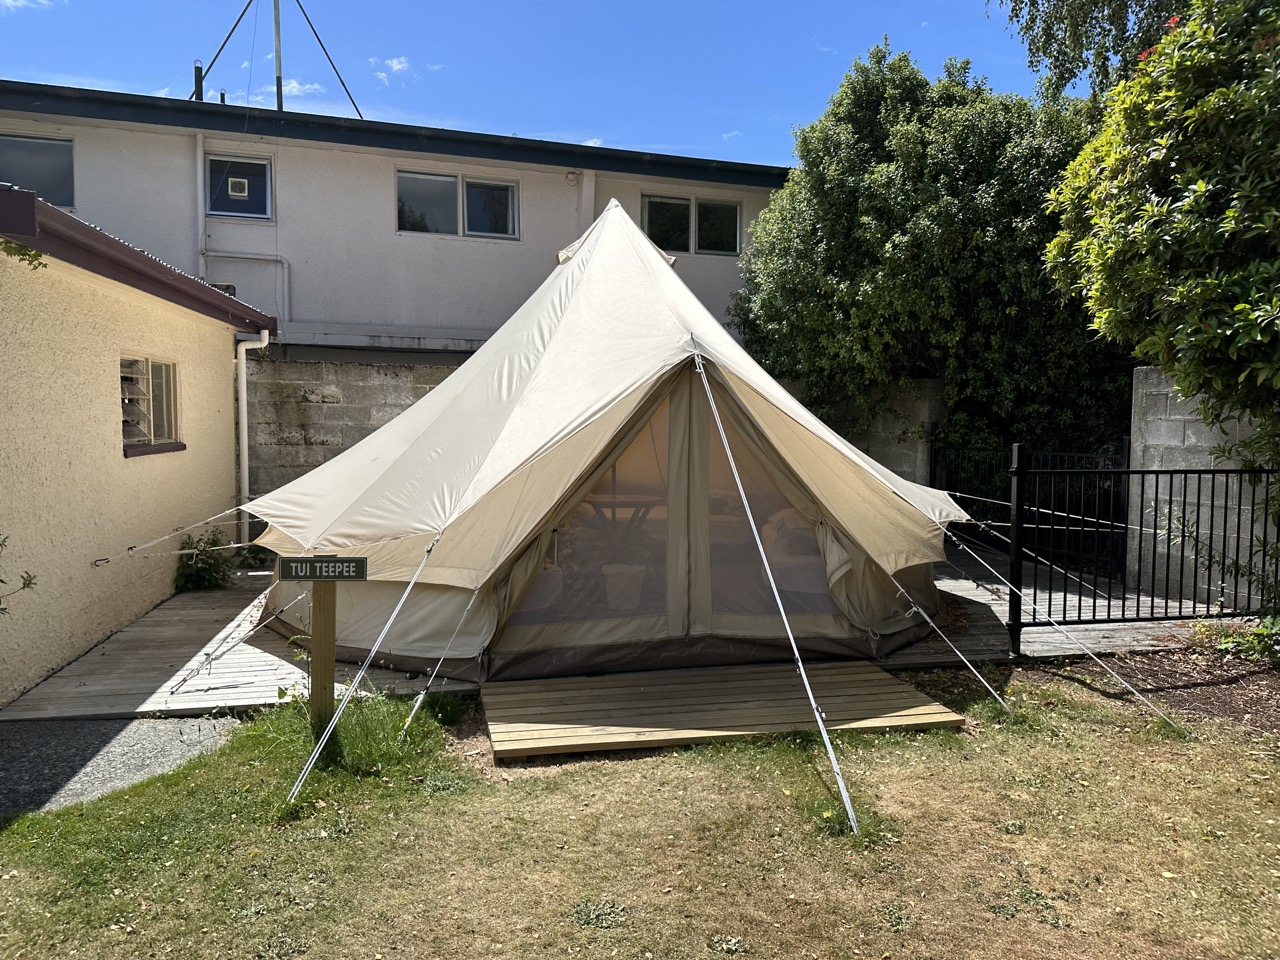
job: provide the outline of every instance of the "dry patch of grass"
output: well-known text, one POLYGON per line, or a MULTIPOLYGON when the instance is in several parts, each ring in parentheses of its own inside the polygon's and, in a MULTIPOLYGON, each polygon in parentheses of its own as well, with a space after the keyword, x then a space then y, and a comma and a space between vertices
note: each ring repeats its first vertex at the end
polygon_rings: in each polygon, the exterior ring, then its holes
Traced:
POLYGON ((1280 949, 1277 740, 1221 722, 1197 722, 1188 739, 1151 722, 1141 711, 1066 682, 1007 684, 1020 712, 1012 722, 991 708, 962 676, 940 672, 912 679, 972 720, 970 731, 839 737, 839 752, 865 829, 859 838, 840 831, 840 808, 820 746, 808 735, 667 751, 492 767, 471 717, 443 729, 429 722, 413 747, 383 762, 324 772, 292 811, 280 806, 306 747, 276 715, 259 722, 218 753, 125 793, 57 813, 24 817, 0 833, 0 956, 356 957, 613 956, 643 960, 729 956, 847 958, 1267 957, 1280 949))

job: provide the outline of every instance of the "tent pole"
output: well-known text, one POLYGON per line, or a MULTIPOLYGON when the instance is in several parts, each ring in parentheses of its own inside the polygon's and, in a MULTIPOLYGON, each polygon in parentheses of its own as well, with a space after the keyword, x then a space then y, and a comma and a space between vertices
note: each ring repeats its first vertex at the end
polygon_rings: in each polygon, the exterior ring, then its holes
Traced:
POLYGON ((815 698, 777 586, 770 566, 732 453, 727 438, 706 374, 700 353, 695 351, 693 357, 696 369, 702 381, 723 446, 776 603, 784 624, 793 653, 796 666, 812 709, 837 783, 842 802, 854 834, 859 834, 858 821, 829 735, 824 722, 824 715, 815 698))
POLYGON ((289 804, 295 800, 333 732, 342 714, 367 671, 382 643, 403 606, 439 540, 441 535, 437 534, 428 546, 423 558, 397 604, 355 676, 349 684, 345 694, 299 775, 287 798, 289 804))

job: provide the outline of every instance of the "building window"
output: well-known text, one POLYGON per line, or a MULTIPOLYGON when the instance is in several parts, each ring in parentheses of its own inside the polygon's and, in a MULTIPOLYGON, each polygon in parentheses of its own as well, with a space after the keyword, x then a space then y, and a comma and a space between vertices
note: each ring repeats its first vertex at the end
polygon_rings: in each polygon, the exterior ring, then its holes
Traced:
POLYGON ((72 207, 74 203, 72 141, 6 135, 0 137, 0 182, 7 182, 32 191, 48 203, 62 207, 72 207))
POLYGON ((467 180, 465 194, 465 218, 467 235, 513 237, 517 235, 517 217, 516 188, 514 184, 467 180))
POLYGON ((739 254, 740 208, 737 203, 711 200, 650 196, 643 196, 642 201, 642 225, 645 233, 659 248, 672 253, 689 253, 735 255, 739 254))
POLYGON ((739 204, 700 200, 697 203, 696 232, 696 252, 707 253, 736 255, 739 251, 739 204))
POLYGON ((120 360, 120 392, 123 442, 126 456, 185 448, 179 441, 177 433, 175 396, 175 365, 142 358, 125 357, 120 360))
POLYGON ((665 251, 677 253, 688 253, 690 248, 691 204, 688 199, 644 196, 642 202, 642 220, 644 232, 657 246, 665 251))
POLYGON ((269 160, 256 160, 210 157, 207 161, 207 212, 212 215, 264 219, 268 219, 272 216, 270 199, 271 189, 270 164, 269 160))
POLYGON ((458 234, 458 189, 456 177, 409 173, 398 173, 397 229, 401 231, 452 234, 458 234))
POLYGON ((519 238, 518 188, 516 184, 425 173, 397 172, 397 231, 488 237, 519 238))

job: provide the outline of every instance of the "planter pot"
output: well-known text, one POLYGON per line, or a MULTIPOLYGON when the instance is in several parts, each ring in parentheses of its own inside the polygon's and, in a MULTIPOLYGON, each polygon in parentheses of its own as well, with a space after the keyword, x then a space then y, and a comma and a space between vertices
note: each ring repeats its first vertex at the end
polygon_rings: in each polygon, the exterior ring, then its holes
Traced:
POLYGON ((624 612, 636 610, 640 605, 643 583, 648 567, 642 564, 630 564, 610 563, 602 566, 609 609, 624 612))

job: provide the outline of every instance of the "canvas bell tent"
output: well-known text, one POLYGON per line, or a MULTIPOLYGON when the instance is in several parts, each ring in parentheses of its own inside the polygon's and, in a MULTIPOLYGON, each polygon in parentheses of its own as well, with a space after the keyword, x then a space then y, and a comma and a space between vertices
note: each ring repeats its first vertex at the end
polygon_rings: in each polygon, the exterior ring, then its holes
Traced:
MULTIPOLYGON (((561 253, 555 271, 492 339, 433 392, 352 449, 246 507, 269 525, 257 542, 283 555, 367 556, 370 580, 337 585, 337 635, 340 655, 361 655, 386 629, 378 660, 406 669, 431 669, 443 658, 442 675, 485 680, 791 659, 791 651, 760 552, 762 548, 802 652, 818 656, 879 656, 912 641, 928 629, 912 607, 934 614, 938 602, 930 565, 943 558, 943 525, 966 515, 943 493, 903 480, 861 453, 821 423, 758 366, 686 288, 665 256, 613 201, 583 237, 561 253), (718 413, 737 470, 732 470, 715 420, 718 413), (740 477, 755 528, 738 493, 740 477)), ((275 585, 267 608, 297 634, 308 629, 304 583, 275 585)))

